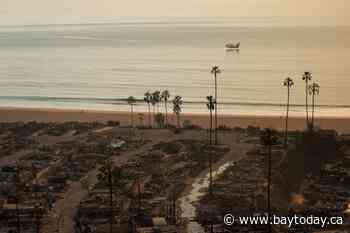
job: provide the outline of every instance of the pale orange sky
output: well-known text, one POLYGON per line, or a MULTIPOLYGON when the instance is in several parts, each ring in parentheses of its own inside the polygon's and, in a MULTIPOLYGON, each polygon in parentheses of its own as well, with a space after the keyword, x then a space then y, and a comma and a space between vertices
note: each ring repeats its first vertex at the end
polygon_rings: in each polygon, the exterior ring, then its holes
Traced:
POLYGON ((149 17, 175 16, 184 17, 252 17, 289 16, 297 19, 302 16, 311 17, 325 21, 337 22, 340 24, 348 24, 350 21, 350 0, 146 0, 51 0, 0 0, 0 16, 1 24, 21 23, 25 24, 29 22, 34 18, 41 21, 55 22, 65 18, 114 17, 130 16, 149 17))

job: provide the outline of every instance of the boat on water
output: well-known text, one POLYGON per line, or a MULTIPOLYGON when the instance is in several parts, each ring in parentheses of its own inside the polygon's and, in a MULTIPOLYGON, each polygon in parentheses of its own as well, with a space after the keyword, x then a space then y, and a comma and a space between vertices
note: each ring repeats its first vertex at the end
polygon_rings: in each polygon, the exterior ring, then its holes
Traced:
POLYGON ((224 46, 228 49, 239 49, 240 47, 240 42, 236 44, 232 43, 229 43, 224 46))

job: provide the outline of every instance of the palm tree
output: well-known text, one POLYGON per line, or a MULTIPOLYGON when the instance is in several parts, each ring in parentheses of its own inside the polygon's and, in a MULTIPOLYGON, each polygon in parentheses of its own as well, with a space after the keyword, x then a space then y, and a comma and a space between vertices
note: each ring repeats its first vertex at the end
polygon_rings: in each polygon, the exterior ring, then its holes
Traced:
POLYGON ((214 105, 215 103, 215 142, 216 146, 218 144, 218 140, 217 125, 217 74, 221 73, 221 71, 218 66, 214 66, 214 68, 213 66, 211 72, 214 76, 215 92, 215 97, 214 101, 215 99, 214 105))
POLYGON ((153 115, 152 113, 153 117, 153 120, 152 123, 154 127, 155 121, 155 107, 157 103, 157 101, 153 94, 151 96, 151 103, 153 110, 153 115))
POLYGON ((314 127, 314 119, 315 103, 315 95, 319 95, 320 90, 320 86, 316 83, 312 83, 309 87, 309 94, 312 95, 312 115, 311 126, 313 130, 314 127))
POLYGON ((161 101, 161 92, 157 90, 152 94, 153 98, 153 99, 155 103, 155 104, 157 107, 157 114, 159 111, 159 104, 161 101))
POLYGON ((212 193, 212 154, 211 150, 212 142, 212 133, 213 123, 212 116, 212 112, 214 109, 215 108, 214 103, 213 96, 207 96, 207 101, 208 99, 207 106, 208 110, 209 108, 210 116, 210 122, 209 139, 210 144, 209 159, 209 167, 210 173, 209 186, 209 190, 210 196, 212 193))
POLYGON ((180 127, 180 114, 182 111, 182 107, 181 107, 183 103, 182 97, 178 95, 176 96, 175 97, 173 101, 173 112, 176 114, 177 118, 177 123, 179 129, 180 127))
POLYGON ((127 102, 130 106, 131 114, 130 118, 131 122, 131 127, 134 127, 134 110, 133 108, 136 102, 136 101, 135 97, 131 96, 130 95, 127 99, 127 102))
POLYGON ((305 95, 306 101, 306 127, 310 126, 309 125, 308 107, 308 92, 309 84, 308 84, 312 79, 312 73, 310 72, 304 72, 304 75, 302 76, 302 80, 306 81, 305 82, 305 93, 306 97, 305 95))
POLYGON ((151 112, 150 108, 152 97, 151 99, 151 95, 149 91, 147 91, 144 95, 144 100, 148 106, 148 115, 149 127, 151 127, 151 112))
POLYGON ((290 97, 290 90, 294 83, 292 79, 288 77, 288 78, 285 79, 283 85, 287 87, 287 109, 286 114, 285 131, 285 139, 284 144, 285 148, 287 148, 288 134, 288 125, 289 113, 290 97))
POLYGON ((161 99, 165 100, 164 101, 165 107, 165 126, 169 125, 168 124, 167 116, 168 110, 167 106, 169 98, 170 98, 170 94, 168 90, 164 90, 161 94, 161 99))

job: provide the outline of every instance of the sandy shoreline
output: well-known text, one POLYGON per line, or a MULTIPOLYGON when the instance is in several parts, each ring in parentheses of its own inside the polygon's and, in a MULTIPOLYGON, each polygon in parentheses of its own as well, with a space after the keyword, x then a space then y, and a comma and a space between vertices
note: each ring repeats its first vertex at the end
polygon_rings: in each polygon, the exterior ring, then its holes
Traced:
MULTIPOLYGON (((118 121, 123 125, 130 125, 130 112, 87 110, 58 109, 40 108, 28 108, 6 107, 0 107, 0 122, 11 122, 22 121, 26 122, 30 121, 47 122, 61 122, 70 121, 91 122, 95 121, 102 122, 106 122, 111 120, 118 121)), ((284 128, 285 120, 283 117, 271 116, 253 116, 231 115, 220 115, 218 121, 218 125, 225 125, 231 127, 247 127, 248 125, 259 126, 263 128, 267 127, 280 130, 284 128)), ((350 133, 350 118, 344 117, 324 117, 320 118, 316 118, 316 124, 322 128, 333 129, 337 130, 340 133, 350 133)), ((207 127, 209 123, 209 117, 205 114, 181 114, 181 121, 189 120, 194 124, 199 125, 203 127, 207 127)), ((305 126, 305 119, 301 117, 291 117, 289 121, 289 128, 292 130, 302 130, 305 126)), ((169 122, 174 125, 176 121, 173 114, 169 114, 169 122)), ((138 115, 140 113, 135 113, 134 118, 135 124, 139 125, 140 121, 138 115)), ((144 117, 143 123, 147 126, 148 120, 148 113, 143 113, 144 117)))

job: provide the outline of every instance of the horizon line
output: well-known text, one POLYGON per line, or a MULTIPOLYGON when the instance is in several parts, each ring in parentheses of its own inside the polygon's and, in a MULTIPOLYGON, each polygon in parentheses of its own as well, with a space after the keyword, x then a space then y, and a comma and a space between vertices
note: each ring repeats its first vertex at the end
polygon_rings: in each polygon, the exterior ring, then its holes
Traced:
MULTIPOLYGON (((282 22, 272 21, 272 19, 292 19, 296 17, 288 16, 276 16, 236 17, 232 16, 228 17, 227 16, 211 17, 200 17, 192 16, 194 17, 168 16, 125 16, 121 17, 111 17, 99 19, 98 17, 88 17, 82 20, 76 20, 74 19, 69 22, 63 22, 35 23, 10 23, 0 24, 0 27, 32 27, 39 26, 37 27, 54 26, 67 26, 90 25, 110 25, 153 24, 170 24, 193 23, 226 23, 226 24, 230 23, 224 20, 242 20, 241 22, 237 21, 232 23, 234 25, 226 25, 224 26, 245 27, 349 27, 350 23, 335 23, 335 22, 328 24, 307 23, 303 22, 282 22), (265 21, 260 22, 253 26, 251 21, 249 23, 249 19, 253 20, 256 19, 268 19, 265 21), (169 20, 174 20, 174 19, 179 21, 172 22, 169 20), (197 21, 205 19, 205 21, 197 21), (123 20, 119 23, 118 20, 123 20), (129 20, 136 20, 134 21, 127 21, 129 20)), ((301 16, 297 18, 307 18, 312 19, 312 16, 301 16)))

